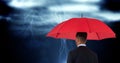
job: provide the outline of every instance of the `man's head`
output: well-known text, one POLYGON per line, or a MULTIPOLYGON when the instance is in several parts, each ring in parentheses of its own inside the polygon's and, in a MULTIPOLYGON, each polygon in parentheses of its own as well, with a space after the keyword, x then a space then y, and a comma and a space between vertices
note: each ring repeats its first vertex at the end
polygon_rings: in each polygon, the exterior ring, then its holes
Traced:
POLYGON ((83 44, 87 43, 86 42, 87 37, 87 33, 85 32, 77 32, 76 35, 76 45, 83 44))

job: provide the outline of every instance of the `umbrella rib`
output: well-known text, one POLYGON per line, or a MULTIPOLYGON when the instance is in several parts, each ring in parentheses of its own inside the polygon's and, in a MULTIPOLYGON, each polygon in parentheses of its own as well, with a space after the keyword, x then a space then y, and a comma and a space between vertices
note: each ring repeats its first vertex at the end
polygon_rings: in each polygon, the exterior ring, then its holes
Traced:
POLYGON ((61 29, 61 27, 62 29, 65 23, 62 24, 62 25, 57 32, 57 35, 56 36, 57 38, 60 33, 59 32, 61 29))
POLYGON ((85 20, 88 26, 89 32, 91 32, 90 26, 88 22, 88 20, 85 20))
POLYGON ((99 40, 100 38, 100 37, 96 31, 96 34, 98 38, 99 40))

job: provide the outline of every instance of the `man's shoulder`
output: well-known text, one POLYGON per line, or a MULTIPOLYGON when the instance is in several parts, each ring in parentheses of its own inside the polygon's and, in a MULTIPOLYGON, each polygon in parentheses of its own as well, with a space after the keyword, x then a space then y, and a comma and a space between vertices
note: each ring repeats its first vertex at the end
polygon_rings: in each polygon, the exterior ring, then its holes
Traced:
POLYGON ((73 54, 79 51, 79 50, 83 51, 81 49, 83 48, 80 47, 78 47, 70 51, 71 54, 73 54))
POLYGON ((94 53, 94 52, 85 46, 79 46, 81 47, 77 47, 76 49, 70 51, 70 53, 77 53, 75 52, 79 53, 77 52, 82 53, 94 53))
POLYGON ((74 48, 76 49, 73 49, 68 53, 73 54, 76 52, 77 52, 78 48, 74 48))

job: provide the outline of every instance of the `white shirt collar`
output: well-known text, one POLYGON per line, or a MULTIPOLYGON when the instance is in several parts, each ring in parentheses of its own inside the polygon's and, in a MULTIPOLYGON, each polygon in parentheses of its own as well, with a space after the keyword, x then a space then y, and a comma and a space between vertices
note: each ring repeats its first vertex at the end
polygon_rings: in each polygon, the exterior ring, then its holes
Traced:
POLYGON ((76 47, 85 46, 86 46, 86 44, 80 44, 76 47))

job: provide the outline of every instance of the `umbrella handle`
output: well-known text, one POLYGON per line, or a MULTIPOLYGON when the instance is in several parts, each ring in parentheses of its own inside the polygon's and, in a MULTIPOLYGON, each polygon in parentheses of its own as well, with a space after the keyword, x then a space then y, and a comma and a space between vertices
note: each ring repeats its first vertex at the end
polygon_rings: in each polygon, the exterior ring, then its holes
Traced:
POLYGON ((81 18, 84 16, 82 12, 81 14, 81 18))

